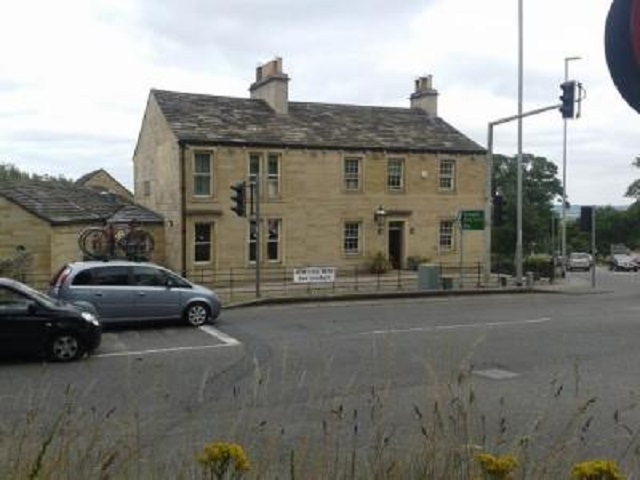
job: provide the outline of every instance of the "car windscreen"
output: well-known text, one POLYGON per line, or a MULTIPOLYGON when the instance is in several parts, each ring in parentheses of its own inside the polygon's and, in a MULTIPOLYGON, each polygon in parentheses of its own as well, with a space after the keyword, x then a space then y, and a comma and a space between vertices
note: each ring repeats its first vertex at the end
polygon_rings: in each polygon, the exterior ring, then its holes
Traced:
POLYGON ((47 295, 26 285, 21 285, 19 291, 31 297, 35 300, 44 305, 51 308, 57 306, 58 302, 47 295))
POLYGON ((171 272, 166 272, 168 279, 170 280, 171 286, 175 287, 184 288, 192 288, 192 285, 187 281, 181 277, 171 272))

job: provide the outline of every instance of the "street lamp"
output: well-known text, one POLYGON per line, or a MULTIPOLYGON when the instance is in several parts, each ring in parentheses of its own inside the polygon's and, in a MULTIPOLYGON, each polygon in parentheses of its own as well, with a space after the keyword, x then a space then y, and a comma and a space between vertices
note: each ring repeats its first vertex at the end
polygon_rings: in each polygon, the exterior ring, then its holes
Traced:
POLYGON ((517 203, 516 208, 517 215, 515 264, 516 262, 516 282, 518 286, 522 286, 523 268, 523 220, 522 216, 523 198, 523 175, 522 171, 523 157, 523 85, 523 45, 524 41, 523 0, 519 0, 518 7, 518 98, 517 141, 517 203))
POLYGON ((381 204, 374 213, 374 221, 376 222, 378 229, 378 235, 382 234, 384 228, 385 218, 387 214, 387 213, 383 206, 381 204))
MULTIPOLYGON (((567 181, 567 118, 563 118, 563 176, 562 183, 563 187, 562 198, 561 245, 561 254, 564 263, 566 259, 566 217, 567 195, 567 187, 566 189, 567 181)), ((573 56, 564 58, 564 82, 568 82, 569 78, 569 62, 579 60, 582 58, 577 56, 573 56)))

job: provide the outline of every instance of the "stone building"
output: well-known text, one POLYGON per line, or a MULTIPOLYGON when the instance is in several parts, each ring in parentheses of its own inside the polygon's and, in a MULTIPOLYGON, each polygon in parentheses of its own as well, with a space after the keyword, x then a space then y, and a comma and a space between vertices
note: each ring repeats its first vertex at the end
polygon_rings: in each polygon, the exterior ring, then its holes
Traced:
POLYGON ((78 236, 87 227, 104 225, 110 223, 117 226, 126 226, 134 219, 153 235, 156 245, 151 259, 159 263, 164 263, 164 221, 161 216, 114 194, 74 184, 52 181, 21 180, 0 182, 0 270, 0 276, 13 276, 39 287, 44 287, 55 272, 67 262, 84 259, 78 244, 78 236), (27 257, 29 262, 22 262, 27 257))
MULTIPOLYGON (((411 257, 446 263, 459 261, 460 237, 456 220, 461 210, 484 210, 486 173, 485 150, 439 117, 437 111, 438 92, 433 88, 431 75, 417 79, 408 108, 350 105, 288 101, 288 75, 283 72, 279 57, 257 69, 255 82, 250 86, 250 99, 151 89, 134 155, 135 201, 166 217, 166 264, 187 275, 200 271, 254 266, 258 251, 263 266, 315 266, 362 267, 375 255, 387 256, 396 268, 404 268, 411 257), (240 218, 231 211, 230 186, 238 181, 259 182, 261 225, 248 218, 240 218), (253 232, 260 227, 260 245, 253 232)), ((484 232, 464 232, 464 262, 483 262, 484 232)))

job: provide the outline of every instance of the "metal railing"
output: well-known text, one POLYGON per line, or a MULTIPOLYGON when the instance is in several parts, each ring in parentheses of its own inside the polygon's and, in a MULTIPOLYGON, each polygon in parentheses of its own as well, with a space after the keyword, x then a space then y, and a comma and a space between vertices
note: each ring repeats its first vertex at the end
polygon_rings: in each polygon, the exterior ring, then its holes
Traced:
MULTIPOLYGON (((395 269, 384 271, 372 271, 361 267, 343 268, 336 268, 335 275, 331 281, 300 283, 294 282, 294 270, 310 267, 308 265, 292 266, 277 265, 261 269, 260 297, 273 297, 320 296, 356 293, 366 293, 404 291, 418 291, 420 287, 418 281, 418 272, 414 270, 395 269)), ((213 289, 222 297, 225 303, 251 299, 257 297, 255 268, 250 267, 236 267, 227 269, 193 269, 186 272, 187 279, 213 289)), ((461 269, 459 263, 436 263, 439 282, 438 289, 462 289, 495 288, 507 285, 498 275, 491 275, 489 284, 485 285, 483 263, 464 264, 461 269)))
MULTIPOLYGON (((373 271, 362 267, 336 268, 332 281, 300 283, 294 282, 294 271, 310 266, 273 265, 261 269, 260 297, 304 297, 393 292, 402 291, 407 292, 424 290, 419 281, 418 271, 414 270, 395 269, 384 271, 373 271)), ((186 277, 191 281, 215 290, 225 304, 251 300, 257 298, 255 268, 251 267, 234 267, 227 269, 199 268, 186 271, 186 277)), ((506 275, 491 274, 489 283, 485 284, 483 263, 471 263, 463 265, 461 270, 459 263, 438 263, 430 265, 438 270, 438 285, 429 289, 445 290, 502 288, 512 284, 513 278, 506 275)), ((43 274, 37 274, 26 272, 12 277, 45 293, 49 289, 50 276, 43 274)))

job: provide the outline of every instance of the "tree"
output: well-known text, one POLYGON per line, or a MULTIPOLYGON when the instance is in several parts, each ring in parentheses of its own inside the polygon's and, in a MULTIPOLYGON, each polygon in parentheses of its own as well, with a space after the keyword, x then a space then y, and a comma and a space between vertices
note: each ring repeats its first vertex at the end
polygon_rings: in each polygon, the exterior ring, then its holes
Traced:
POLYGON ((29 180, 52 181, 70 183, 74 181, 62 175, 55 176, 34 174, 18 169, 13 163, 0 163, 0 181, 17 180, 29 180))
MULTIPOLYGON (((526 153, 522 158, 523 178, 523 210, 523 247, 526 252, 535 251, 551 252, 551 233, 553 217, 553 205, 556 199, 562 195, 561 181, 557 178, 558 170, 556 165, 545 158, 526 153)), ((501 226, 492 228, 492 249, 495 254, 512 259, 515 251, 517 236, 517 158, 500 155, 495 155, 493 166, 493 184, 494 192, 499 192, 504 198, 505 223, 501 226)))
POLYGON ((616 244, 623 244, 633 250, 640 247, 640 203, 637 202, 624 211, 611 206, 596 208, 596 247, 599 254, 604 255, 609 255, 611 245, 616 244))
MULTIPOLYGON (((640 198, 640 179, 637 179, 631 183, 628 187, 624 196, 636 199, 636 203, 640 198)), ((640 155, 633 160, 632 165, 640 169, 640 155)))

